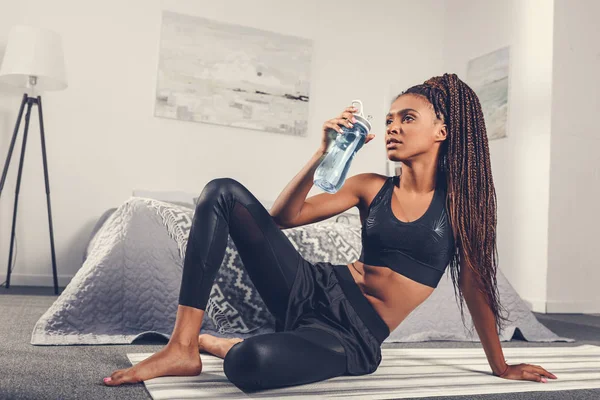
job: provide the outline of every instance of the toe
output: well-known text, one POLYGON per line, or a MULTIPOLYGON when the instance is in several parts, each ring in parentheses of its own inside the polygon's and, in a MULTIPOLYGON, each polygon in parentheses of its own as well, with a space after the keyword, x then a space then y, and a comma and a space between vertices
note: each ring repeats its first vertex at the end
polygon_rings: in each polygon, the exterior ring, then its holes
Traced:
POLYGON ((136 383, 137 381, 133 375, 126 370, 118 370, 113 373, 110 377, 104 378, 104 383, 109 386, 117 386, 126 383, 136 383))
POLYGON ((122 378, 124 375, 124 371, 126 370, 117 370, 110 375, 110 377, 104 378, 104 383, 109 386, 116 386, 121 384, 122 382, 122 378))
POLYGON ((123 370, 116 370, 109 376, 104 378, 103 380, 105 385, 110 386, 114 386, 117 376, 119 376, 123 370))

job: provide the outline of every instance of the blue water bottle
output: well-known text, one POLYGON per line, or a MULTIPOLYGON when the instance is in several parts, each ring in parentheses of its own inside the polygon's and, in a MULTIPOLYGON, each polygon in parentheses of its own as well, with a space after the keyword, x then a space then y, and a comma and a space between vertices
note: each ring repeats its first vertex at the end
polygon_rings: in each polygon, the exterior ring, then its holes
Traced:
POLYGON ((314 185, 329 193, 336 193, 344 184, 348 170, 358 150, 362 147, 371 128, 370 122, 363 114, 363 106, 361 100, 354 100, 351 104, 359 110, 354 115, 357 122, 353 124, 353 128, 349 128, 342 126, 342 133, 338 134, 329 152, 317 168, 314 175, 314 185))

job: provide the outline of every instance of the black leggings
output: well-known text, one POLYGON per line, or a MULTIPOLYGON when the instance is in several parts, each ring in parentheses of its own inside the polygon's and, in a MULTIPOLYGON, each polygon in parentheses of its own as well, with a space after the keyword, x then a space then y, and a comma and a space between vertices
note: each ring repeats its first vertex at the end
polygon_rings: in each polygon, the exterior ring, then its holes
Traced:
MULTIPOLYGON (((211 181, 206 185, 198 199, 186 250, 179 300, 179 304, 205 310, 214 280, 224 257, 229 233, 235 245, 249 276, 278 325, 283 325, 286 315, 286 308, 301 256, 264 207, 248 189, 234 179, 220 178, 211 181)), ((323 330, 306 328, 289 331, 256 335, 234 345, 224 358, 224 371, 229 380, 241 389, 255 390, 311 383, 342 375, 346 372, 346 355, 339 339, 323 330)))

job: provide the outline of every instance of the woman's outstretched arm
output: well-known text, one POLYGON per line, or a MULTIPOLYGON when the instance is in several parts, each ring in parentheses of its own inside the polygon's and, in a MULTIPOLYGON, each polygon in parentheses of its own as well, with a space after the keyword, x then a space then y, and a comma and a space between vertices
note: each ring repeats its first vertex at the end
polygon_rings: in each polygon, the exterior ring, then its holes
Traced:
POLYGON ((540 366, 523 363, 515 365, 508 365, 504 357, 496 326, 496 320, 491 308, 488 303, 484 292, 479 290, 475 273, 468 265, 463 255, 460 251, 460 280, 459 284, 471 315, 476 329, 489 363, 494 375, 498 376, 505 379, 522 380, 528 380, 546 383, 546 377, 553 379, 557 379, 557 377, 540 366))
POLYGON ((498 376, 502 375, 507 366, 496 329, 496 321, 493 313, 487 302, 485 293, 477 289, 475 276, 471 269, 466 267, 461 260, 460 287, 462 291, 474 324, 491 368, 494 374, 498 376))

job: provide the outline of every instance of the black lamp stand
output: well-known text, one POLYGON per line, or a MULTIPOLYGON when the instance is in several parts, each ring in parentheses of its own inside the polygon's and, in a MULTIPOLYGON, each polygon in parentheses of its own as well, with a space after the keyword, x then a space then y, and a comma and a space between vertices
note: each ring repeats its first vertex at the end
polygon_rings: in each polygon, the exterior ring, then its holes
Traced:
POLYGON ((0 197, 3 189, 21 121, 25 105, 27 105, 27 112, 25 118, 25 125, 18 173, 15 198, 10 247, 7 272, 6 286, 7 290, 10 286, 11 266, 12 262, 17 214, 17 209, 21 179, 31 112, 32 106, 37 105, 38 109, 41 140, 45 181, 48 215, 53 273, 54 285, 54 291, 58 296, 58 286, 52 218, 51 209, 50 190, 48 174, 43 119, 41 96, 31 97, 24 93, 17 120, 0 182, 0 197))

